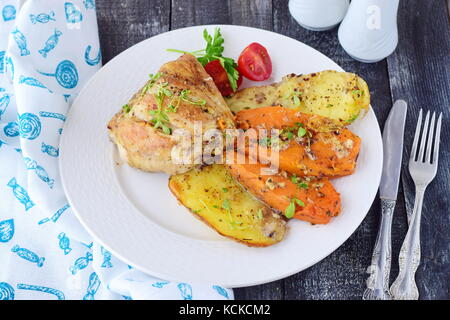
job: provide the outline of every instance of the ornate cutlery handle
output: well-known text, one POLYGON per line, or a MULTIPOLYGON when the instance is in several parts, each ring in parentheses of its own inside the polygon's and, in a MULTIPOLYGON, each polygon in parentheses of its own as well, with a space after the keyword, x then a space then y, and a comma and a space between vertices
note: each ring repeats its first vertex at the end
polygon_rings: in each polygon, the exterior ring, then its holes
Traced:
POLYGON ((387 300, 391 299, 389 292, 389 278, 391 262, 391 231, 392 219, 396 201, 395 200, 381 199, 381 207, 382 211, 380 227, 373 252, 371 265, 368 267, 367 271, 370 275, 366 282, 367 288, 363 295, 363 300, 387 300))
POLYGON ((397 300, 416 300, 419 298, 419 294, 417 286, 415 282, 415 274, 420 263, 420 258, 421 254, 420 249, 420 227, 422 207, 423 199, 426 187, 420 186, 416 188, 416 195, 414 207, 409 228, 406 236, 401 248, 399 256, 399 274, 391 287, 391 293, 393 298, 397 300))

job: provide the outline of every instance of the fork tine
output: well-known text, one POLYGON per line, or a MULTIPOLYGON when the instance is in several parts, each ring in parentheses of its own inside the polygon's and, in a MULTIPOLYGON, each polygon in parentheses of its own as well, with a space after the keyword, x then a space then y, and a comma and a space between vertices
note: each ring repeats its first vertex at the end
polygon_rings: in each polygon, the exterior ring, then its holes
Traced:
POLYGON ((440 138, 441 127, 442 117, 442 112, 441 112, 438 119, 435 136, 434 143, 433 162, 431 163, 436 164, 438 163, 439 150, 440 138))
POLYGON ((426 118, 425 116, 424 126, 423 128, 421 142, 419 150, 419 154, 417 160, 419 162, 423 162, 424 153, 427 137, 429 121, 430 111, 427 111, 426 118))
POLYGON ((415 159, 417 152, 418 139, 419 139, 420 132, 422 120, 422 109, 420 109, 416 127, 415 134, 411 151, 410 158, 411 161, 415 161, 415 159))
POLYGON ((433 136, 435 124, 435 113, 434 111, 430 122, 430 126, 427 138, 427 147, 425 155, 425 163, 430 163, 431 153, 433 142, 433 136))

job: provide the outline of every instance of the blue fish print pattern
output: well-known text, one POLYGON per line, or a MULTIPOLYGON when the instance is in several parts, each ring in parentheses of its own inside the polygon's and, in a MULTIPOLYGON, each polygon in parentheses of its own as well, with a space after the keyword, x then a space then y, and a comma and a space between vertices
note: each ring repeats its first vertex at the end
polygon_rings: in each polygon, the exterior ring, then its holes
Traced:
POLYGON ((101 247, 101 252, 103 256, 103 262, 101 266, 103 268, 109 268, 113 267, 111 260, 112 256, 110 252, 103 247, 101 247))
POLYGON ((31 200, 26 190, 18 184, 17 183, 16 178, 13 177, 7 184, 7 186, 12 188, 15 198, 24 205, 26 211, 27 211, 35 205, 31 200))
POLYGON ((20 76, 19 80, 19 84, 23 84, 31 86, 36 87, 47 89, 51 94, 53 92, 49 89, 43 84, 38 80, 34 78, 30 77, 20 76))
POLYGON ((90 52, 92 48, 91 45, 88 45, 85 52, 85 60, 88 65, 93 66, 94 66, 100 63, 102 57, 100 48, 97 55, 94 59, 91 59, 90 56, 90 52))
POLYGON ((31 113, 24 113, 21 115, 19 115, 18 121, 19 131, 20 137, 25 139, 32 140, 36 139, 40 134, 41 130, 41 123, 38 117, 38 116, 35 115, 31 113))
POLYGON ((94 9, 96 8, 95 1, 96 0, 83 0, 84 5, 86 9, 94 9))
POLYGON ((67 2, 65 4, 65 9, 66 21, 69 23, 77 23, 82 21, 83 19, 82 13, 81 13, 73 3, 67 2))
POLYGON ((40 257, 35 253, 27 249, 19 247, 20 246, 16 245, 11 248, 11 251, 15 253, 20 257, 24 259, 33 263, 36 263, 38 267, 42 267, 45 260, 45 258, 44 257, 40 257))
POLYGON ((50 145, 46 144, 43 142, 42 141, 41 150, 42 152, 47 154, 53 157, 58 157, 59 155, 59 148, 56 148, 50 145))
POLYGON ((71 205, 67 204, 66 205, 59 209, 52 217, 48 218, 48 217, 43 219, 38 222, 39 225, 41 225, 52 220, 55 224, 57 221, 61 216, 70 206, 71 205))
POLYGON ((2 116, 6 111, 6 107, 7 108, 10 102, 10 95, 5 93, 5 95, 4 93, 0 99, 0 120, 2 116))
POLYGON ((47 172, 46 171, 43 167, 37 164, 37 162, 27 157, 24 160, 27 170, 34 170, 35 174, 44 182, 48 185, 50 189, 52 189, 54 185, 54 179, 50 179, 47 172))
POLYGON ((229 299, 229 296, 227 291, 222 287, 215 285, 213 287, 214 291, 215 290, 221 295, 226 298, 229 299))
POLYGON ((0 282, 0 300, 14 300, 15 292, 13 287, 7 283, 5 282, 0 282))
POLYGON ((12 219, 8 219, 10 220, 5 220, 0 222, 0 242, 6 243, 7 242, 11 240, 14 234, 15 227, 14 226, 14 220, 12 219))
POLYGON ((94 297, 98 290, 100 286, 101 282, 98 276, 94 271, 90 276, 86 295, 83 298, 83 300, 95 300, 95 297, 94 297))
POLYGON ((16 28, 11 32, 16 43, 20 51, 20 55, 23 56, 29 55, 31 53, 30 52, 27 48, 27 42, 25 37, 23 33, 16 28))
POLYGON ((129 296, 121 296, 125 299, 123 300, 134 300, 129 296))
POLYGON ((170 282, 164 281, 158 281, 160 282, 156 282, 152 284, 152 287, 158 288, 162 288, 170 282))
POLYGON ((62 34, 62 32, 55 29, 54 34, 50 36, 46 42, 45 43, 44 48, 38 51, 42 56, 42 57, 46 58, 48 53, 54 49, 58 43, 59 42, 59 38, 62 34))
POLYGON ((44 24, 49 22, 50 21, 56 21, 55 18, 55 14, 52 10, 49 14, 43 13, 35 15, 34 14, 30 14, 30 17, 29 15, 32 24, 40 23, 44 24))
POLYGON ((51 118, 58 119, 62 121, 64 121, 66 120, 66 116, 62 114, 53 112, 41 111, 40 110, 39 115, 42 117, 47 118, 51 118))
POLYGON ((69 254, 72 250, 70 247, 70 239, 66 236, 64 232, 62 232, 58 235, 59 243, 59 247, 63 250, 64 254, 65 255, 69 254))
MULTIPOLYGON (((0 51, 0 74, 4 73, 5 69, 5 51, 0 51)), ((1 88, 0 91, 2 91, 1 88)))
POLYGON ((50 73, 46 73, 38 71, 41 74, 47 76, 55 77, 58 83, 63 87, 67 89, 72 89, 76 87, 78 83, 78 72, 76 66, 70 60, 65 60, 59 63, 54 74, 50 73))
POLYGON ((87 252, 85 257, 81 257, 75 260, 75 261, 74 265, 69 268, 69 271, 74 275, 79 271, 86 268, 89 264, 89 262, 93 260, 93 255, 89 252, 87 252))
POLYGON ((4 22, 14 20, 16 17, 16 11, 15 7, 11 5, 8 5, 4 7, 2 11, 2 15, 4 22))
POLYGON ((17 122, 9 122, 4 128, 3 130, 6 136, 11 137, 15 137, 19 135, 19 128, 17 122))
POLYGON ((189 284, 185 283, 179 283, 177 286, 180 292, 183 299, 184 300, 192 300, 192 288, 189 284))
POLYGON ((17 283, 17 289, 26 290, 36 291, 54 295, 59 299, 57 300, 65 300, 65 296, 63 292, 59 290, 47 287, 39 286, 35 285, 31 285, 19 283, 18 285, 17 283))

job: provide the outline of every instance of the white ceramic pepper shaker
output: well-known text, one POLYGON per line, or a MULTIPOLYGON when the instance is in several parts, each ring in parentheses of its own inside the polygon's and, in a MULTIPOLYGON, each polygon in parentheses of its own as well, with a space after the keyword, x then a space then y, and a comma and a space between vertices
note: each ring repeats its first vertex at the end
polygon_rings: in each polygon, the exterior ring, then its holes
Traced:
POLYGON ((349 0, 289 0, 289 11, 296 21, 304 28, 315 31, 322 31, 334 28, 336 26, 341 22, 345 15, 349 6, 349 0))
POLYGON ((350 5, 347 14, 339 27, 338 36, 340 43, 346 52, 355 59, 367 63, 378 62, 393 53, 398 43, 397 14, 399 4, 399 0, 353 0, 350 5))

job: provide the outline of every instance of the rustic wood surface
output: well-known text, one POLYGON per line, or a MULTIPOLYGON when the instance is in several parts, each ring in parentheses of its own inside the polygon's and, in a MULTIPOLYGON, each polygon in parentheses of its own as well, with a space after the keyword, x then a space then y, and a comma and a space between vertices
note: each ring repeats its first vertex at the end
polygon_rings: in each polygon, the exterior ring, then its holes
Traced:
MULTIPOLYGON (((400 40, 396 52, 383 61, 372 64, 360 63, 349 57, 339 45, 336 29, 325 32, 313 32, 301 28, 289 14, 286 0, 97 0, 97 15, 104 63, 134 44, 162 32, 193 25, 208 24, 228 24, 245 25, 274 31, 296 39, 324 53, 348 71, 357 73, 367 80, 372 95, 372 104, 382 129, 393 101, 400 98, 405 99, 409 105, 406 127, 402 177, 394 219, 392 239, 393 257, 397 256, 407 229, 407 213, 412 210, 414 199, 414 186, 407 170, 408 158, 418 112, 420 108, 444 112, 439 172, 436 178, 429 187, 425 196, 422 221, 422 262, 416 275, 421 299, 449 299, 450 277, 449 251, 450 247, 449 203, 450 179, 449 161, 450 151, 449 144, 450 128, 448 120, 450 116, 450 38, 449 13, 446 0, 415 0, 401 1, 398 17, 399 35, 400 40)), ((379 222, 380 203, 377 197, 363 223, 343 245, 324 260, 306 270, 285 279, 258 286, 235 289, 235 299, 360 299, 365 286, 367 275, 365 271, 369 264, 379 222)), ((392 282, 398 272, 398 264, 394 257, 391 275, 392 282)))

